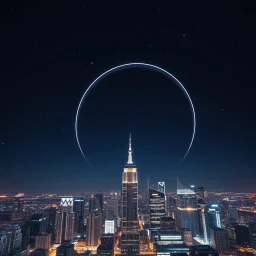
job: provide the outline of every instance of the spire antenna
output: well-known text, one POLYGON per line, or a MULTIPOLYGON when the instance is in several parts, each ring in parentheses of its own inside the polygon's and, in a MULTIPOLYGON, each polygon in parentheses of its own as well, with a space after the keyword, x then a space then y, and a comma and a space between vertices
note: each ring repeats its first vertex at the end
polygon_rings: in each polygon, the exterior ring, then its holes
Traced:
POLYGON ((132 154, 131 139, 131 134, 130 132, 129 141, 129 145, 128 156, 128 160, 127 164, 133 164, 132 158, 132 154))

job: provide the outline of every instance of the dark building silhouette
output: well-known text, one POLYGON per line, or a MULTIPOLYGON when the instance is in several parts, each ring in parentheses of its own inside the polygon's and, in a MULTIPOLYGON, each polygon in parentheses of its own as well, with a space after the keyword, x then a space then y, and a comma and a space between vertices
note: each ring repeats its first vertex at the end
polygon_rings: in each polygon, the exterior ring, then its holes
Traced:
POLYGON ((98 246, 97 251, 97 256, 110 256, 114 255, 114 234, 103 234, 101 238, 101 245, 98 246))
POLYGON ((60 243, 62 244, 58 247, 57 248, 56 252, 56 256, 73 256, 75 255, 74 244, 69 240, 64 240, 60 243))
POLYGON ((252 221, 249 223, 250 237, 251 246, 253 251, 253 254, 256 255, 256 220, 255 220, 253 221, 252 221))
POLYGON ((236 226, 235 227, 235 232, 236 240, 236 244, 240 246, 245 248, 249 248, 251 246, 250 243, 250 234, 249 227, 244 225, 238 225, 236 226))
POLYGON ((84 235, 84 217, 85 201, 82 199, 78 199, 74 200, 73 208, 74 216, 74 235, 83 237, 84 235))
POLYGON ((52 234, 51 235, 51 243, 52 245, 55 241, 55 229, 56 219, 56 215, 57 209, 54 207, 50 207, 44 211, 44 216, 46 219, 46 233, 52 234))
POLYGON ((207 245, 194 245, 196 246, 191 246, 190 249, 190 256, 219 256, 219 252, 212 248, 211 246, 207 245))
POLYGON ((175 231, 176 229, 175 221, 172 217, 168 217, 165 216, 161 217, 160 218, 160 229, 162 230, 171 231, 175 231))

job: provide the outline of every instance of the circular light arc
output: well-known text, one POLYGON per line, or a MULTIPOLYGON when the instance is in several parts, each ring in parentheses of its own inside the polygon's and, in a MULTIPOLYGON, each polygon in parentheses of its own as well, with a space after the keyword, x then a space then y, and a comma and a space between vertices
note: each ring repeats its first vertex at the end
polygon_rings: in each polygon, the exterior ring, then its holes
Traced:
POLYGON ((164 69, 159 67, 158 66, 146 63, 138 63, 134 62, 136 63, 129 63, 116 66, 106 71, 96 78, 85 91, 79 103, 76 114, 75 121, 75 130, 76 138, 78 145, 79 148, 83 156, 87 162, 91 167, 93 167, 90 163, 88 159, 86 157, 82 149, 79 141, 78 130, 78 123, 80 110, 83 103, 86 97, 89 93, 99 81, 111 74, 119 71, 124 69, 133 68, 137 68, 135 67, 149 69, 162 73, 176 83, 182 90, 189 102, 191 109, 193 121, 193 131, 191 140, 188 148, 184 156, 181 161, 182 163, 187 156, 192 146, 195 137, 196 125, 196 116, 194 107, 193 103, 189 94, 185 88, 179 80, 170 73, 164 69))

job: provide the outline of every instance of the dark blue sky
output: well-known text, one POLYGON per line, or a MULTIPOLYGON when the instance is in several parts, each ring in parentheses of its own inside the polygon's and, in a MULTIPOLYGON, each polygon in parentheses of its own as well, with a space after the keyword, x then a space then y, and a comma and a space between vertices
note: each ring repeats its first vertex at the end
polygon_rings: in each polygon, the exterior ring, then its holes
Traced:
POLYGON ((206 190, 225 189, 240 191, 254 191, 256 161, 254 147, 256 125, 254 100, 255 90, 255 23, 253 9, 248 5, 224 4, 192 6, 185 9, 177 4, 168 6, 146 6, 117 11, 117 7, 98 11, 81 0, 74 3, 63 1, 61 5, 54 6, 46 1, 43 5, 29 4, 22 6, 12 3, 2 8, 1 73, 1 96, 0 169, 0 193, 33 192, 81 192, 116 189, 120 189, 122 168, 127 160, 128 136, 132 131, 134 156, 138 171, 142 190, 148 175, 152 181, 166 181, 168 190, 174 191, 176 175, 186 184, 204 184, 206 190), (121 71, 103 80, 91 93, 83 105, 79 125, 79 134, 84 151, 95 168, 91 169, 81 155, 76 142, 74 124, 77 106, 88 85, 100 74, 113 66, 134 61, 145 62, 160 66, 175 75, 187 89, 194 103, 197 119, 197 128, 194 144, 183 164, 179 164, 188 147, 192 133, 192 119, 189 105, 183 94, 175 84, 156 72, 138 69, 121 71), (98 23, 92 16, 97 13, 97 21, 115 13, 128 18, 132 13, 133 17, 143 17, 148 23, 98 23))

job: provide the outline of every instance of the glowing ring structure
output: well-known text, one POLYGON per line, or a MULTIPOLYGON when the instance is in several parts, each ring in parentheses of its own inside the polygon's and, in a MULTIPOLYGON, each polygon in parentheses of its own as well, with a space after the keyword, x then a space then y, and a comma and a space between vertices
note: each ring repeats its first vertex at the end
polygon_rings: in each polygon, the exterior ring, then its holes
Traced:
POLYGON ((194 140, 196 128, 196 119, 195 110, 191 99, 190 96, 185 88, 179 80, 170 73, 167 71, 157 66, 151 64, 145 63, 126 63, 128 64, 124 64, 116 66, 106 71, 96 78, 90 85, 86 90, 81 99, 78 106, 76 114, 75 123, 75 132, 78 145, 81 152, 83 156, 89 165, 92 166, 84 154, 79 141, 78 130, 78 122, 80 110, 83 103, 85 99, 88 95, 89 93, 101 80, 114 73, 125 69, 134 68, 141 68, 153 70, 158 72, 166 76, 173 81, 177 85, 181 88, 187 99, 190 105, 192 113, 193 123, 193 131, 191 140, 188 148, 181 162, 183 162, 190 150, 194 140))

